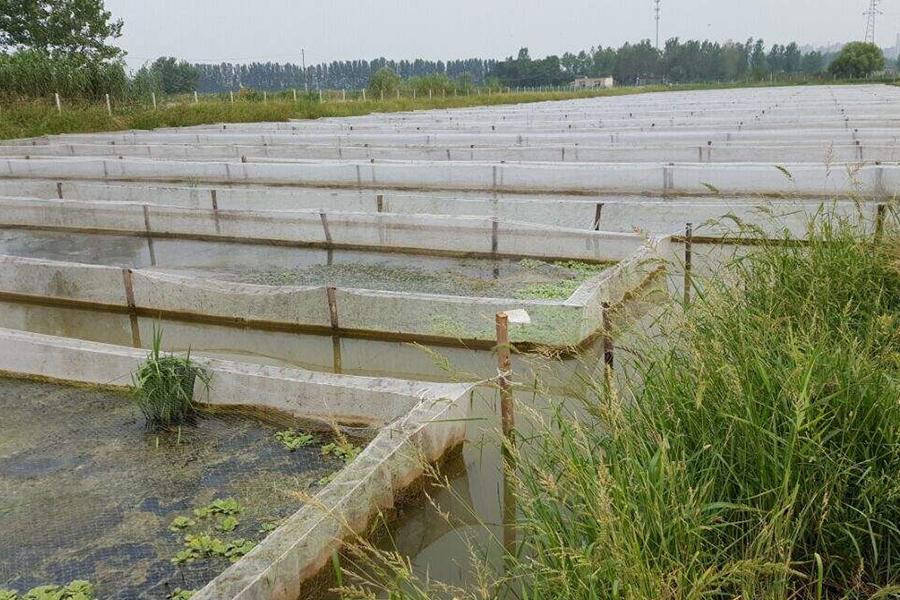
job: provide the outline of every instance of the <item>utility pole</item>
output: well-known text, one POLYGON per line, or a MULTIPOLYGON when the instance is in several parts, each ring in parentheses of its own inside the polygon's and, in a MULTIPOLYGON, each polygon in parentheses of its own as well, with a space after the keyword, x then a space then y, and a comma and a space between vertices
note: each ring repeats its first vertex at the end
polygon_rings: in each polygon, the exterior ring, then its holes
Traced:
POLYGON ((659 41, 660 19, 660 13, 661 9, 660 6, 661 0, 655 0, 655 4, 654 13, 655 11, 656 37, 655 39, 656 43, 656 49, 659 50, 659 41))
POLYGON ((308 94, 309 89, 305 58, 305 49, 301 49, 302 65, 303 72, 304 76, 304 89, 308 94))
POLYGON ((867 17, 867 21, 866 32, 864 40, 866 42, 875 43, 876 25, 876 16, 884 13, 878 8, 880 0, 870 0, 869 9, 862 14, 867 17))

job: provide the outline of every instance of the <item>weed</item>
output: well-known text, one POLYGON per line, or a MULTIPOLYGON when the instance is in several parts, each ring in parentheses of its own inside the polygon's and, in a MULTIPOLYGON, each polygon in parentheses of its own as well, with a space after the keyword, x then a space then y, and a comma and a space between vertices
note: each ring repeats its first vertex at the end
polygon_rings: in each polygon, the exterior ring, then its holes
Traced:
POLYGON ((183 590, 180 588, 176 588, 168 597, 169 600, 188 600, 193 597, 197 590, 183 590))
POLYGON ((193 396, 195 382, 198 378, 207 386, 209 382, 209 376, 191 361, 189 351, 186 357, 161 354, 162 332, 154 327, 152 348, 148 357, 133 376, 134 397, 149 426, 154 429, 163 429, 192 422, 196 412, 193 396))
POLYGON ((96 600, 93 587, 88 581, 80 580, 75 580, 64 586, 54 585, 46 585, 33 588, 20 597, 17 592, 10 590, 0 590, 0 600, 96 600))
POLYGON ((216 525, 216 529, 222 532, 230 532, 234 530, 239 524, 238 519, 233 516, 226 516, 216 525))
POLYGON ((340 459, 345 463, 349 463, 357 457, 362 450, 360 446, 355 445, 344 439, 340 439, 335 442, 327 444, 322 447, 322 452, 323 456, 334 456, 340 459))

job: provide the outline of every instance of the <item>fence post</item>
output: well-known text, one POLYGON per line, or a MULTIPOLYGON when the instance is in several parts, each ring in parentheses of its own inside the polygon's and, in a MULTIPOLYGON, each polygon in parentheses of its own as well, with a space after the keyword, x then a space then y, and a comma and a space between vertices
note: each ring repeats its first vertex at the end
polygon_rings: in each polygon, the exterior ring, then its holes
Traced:
POLYGON ((380 93, 380 99, 383 103, 384 99, 384 90, 382 89, 380 93))
POLYGON ((107 92, 107 94, 105 94, 105 98, 107 110, 109 116, 112 116, 112 112, 110 96, 107 92))
POLYGON ((692 223, 688 222, 686 225, 684 242, 685 246, 684 267, 684 303, 686 307, 689 306, 691 298, 692 272, 692 223))
POLYGON ((197 91, 195 90, 193 93, 194 98, 194 102, 195 104, 199 103, 199 100, 197 91))
POLYGON ((874 239, 876 245, 880 243, 883 233, 886 210, 886 204, 877 204, 876 213, 874 239))
POLYGON ((263 100, 264 104, 267 104, 267 91, 264 90, 263 93, 263 100))
POLYGON ((297 102, 297 93, 296 89, 292 89, 293 99, 294 102, 297 102))
POLYGON ((317 91, 319 92, 318 93, 319 103, 322 103, 323 101, 323 93, 321 89, 317 91))
POLYGON ((362 90, 362 100, 365 101, 366 101, 366 90, 364 87, 362 90))
POLYGON ((55 101, 58 113, 61 114, 62 111, 61 106, 61 102, 60 97, 58 92, 57 91, 54 95, 55 97, 55 101))
POLYGON ((153 108, 155 111, 157 108, 157 101, 155 92, 151 92, 151 96, 153 108))
POLYGON ((234 99, 234 92, 232 91, 230 91, 230 100, 231 104, 234 104, 235 100, 234 99))
POLYGON ((498 381, 501 397, 501 419, 503 436, 509 441, 514 429, 515 423, 511 377, 511 360, 508 330, 509 326, 509 318, 505 312, 498 312, 495 318, 498 359, 498 381))
POLYGON ((346 89, 342 89, 342 101, 346 101, 346 89))
POLYGON ((433 95, 433 93, 432 89, 429 88, 429 99, 432 99, 433 95))

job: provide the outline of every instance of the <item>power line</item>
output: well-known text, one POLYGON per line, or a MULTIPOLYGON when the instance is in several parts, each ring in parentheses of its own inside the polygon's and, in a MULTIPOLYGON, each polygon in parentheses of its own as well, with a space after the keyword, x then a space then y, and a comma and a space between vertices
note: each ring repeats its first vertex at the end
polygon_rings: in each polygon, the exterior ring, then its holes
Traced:
POLYGON ((862 14, 867 17, 867 23, 864 41, 868 42, 875 43, 876 23, 876 16, 884 14, 878 7, 880 0, 870 0, 869 9, 862 14))

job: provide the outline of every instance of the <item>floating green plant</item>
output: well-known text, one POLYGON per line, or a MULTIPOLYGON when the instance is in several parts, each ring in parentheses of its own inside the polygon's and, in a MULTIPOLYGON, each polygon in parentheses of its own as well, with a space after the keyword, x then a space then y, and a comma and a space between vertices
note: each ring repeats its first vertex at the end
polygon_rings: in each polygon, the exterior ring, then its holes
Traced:
POLYGON ((308 446, 314 443, 316 439, 314 435, 307 433, 299 432, 293 429, 289 429, 284 431, 280 431, 275 434, 275 438, 282 443, 286 449, 292 452, 300 448, 308 446))
POLYGON ((216 525, 216 529, 222 532, 230 532, 234 530, 239 524, 239 520, 233 516, 226 516, 216 525))
POLYGON ((44 585, 33 588, 20 597, 17 591, 9 590, 0 590, 0 600, 96 600, 93 587, 90 582, 82 580, 74 580, 65 586, 53 585, 44 585))
POLYGON ((330 443, 322 447, 322 454, 325 456, 334 456, 341 459, 347 464, 357 457, 363 448, 353 444, 346 440, 338 440, 338 441, 330 443))
POLYGON ((191 361, 189 351, 186 357, 161 354, 161 331, 154 327, 152 348, 148 357, 133 376, 134 394, 137 403, 149 426, 154 429, 164 429, 193 421, 196 410, 193 398, 194 383, 198 378, 205 384, 209 384, 209 376, 191 361))
POLYGON ((194 520, 183 516, 174 518, 169 527, 169 530, 176 532, 192 527, 196 524, 194 520))
POLYGON ((187 535, 184 539, 184 549, 180 551, 171 559, 172 563, 180 565, 193 562, 202 558, 217 557, 226 558, 234 562, 252 550, 255 546, 254 541, 241 538, 230 541, 225 541, 207 534, 187 535))
POLYGON ((241 512, 241 506, 237 501, 231 498, 217 499, 205 506, 195 509, 192 513, 198 518, 207 518, 216 515, 234 515, 241 512))

